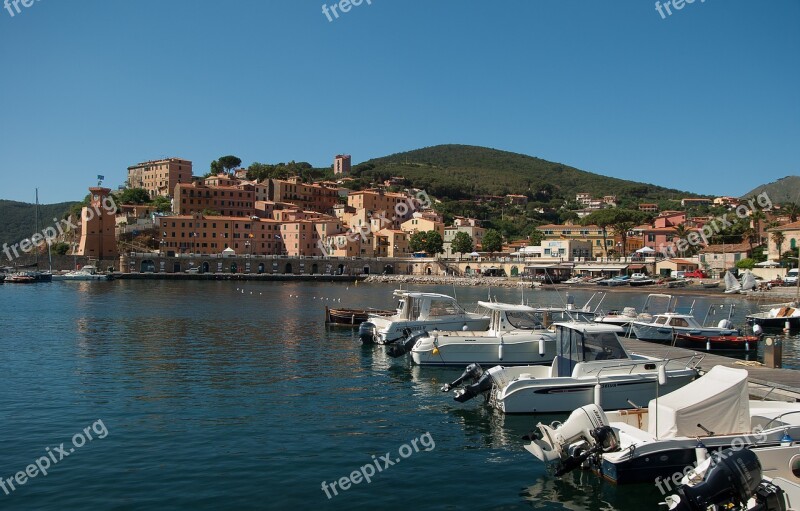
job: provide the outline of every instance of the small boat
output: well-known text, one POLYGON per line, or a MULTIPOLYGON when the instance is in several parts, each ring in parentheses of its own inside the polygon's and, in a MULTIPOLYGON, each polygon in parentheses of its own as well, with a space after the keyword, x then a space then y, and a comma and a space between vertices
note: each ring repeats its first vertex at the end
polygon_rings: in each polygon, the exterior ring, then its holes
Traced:
POLYGON ((9 275, 5 278, 5 281, 11 283, 21 283, 25 284, 32 283, 49 282, 52 280, 52 276, 49 272, 27 271, 25 272, 20 272, 9 275))
POLYGON ((371 314, 381 316, 388 316, 394 314, 394 311, 371 309, 334 308, 333 308, 325 306, 325 323, 331 325, 336 325, 357 326, 368 319, 371 314))
MULTIPOLYGON (((729 309, 729 315, 727 319, 723 319, 715 326, 704 326, 697 321, 690 310, 688 314, 673 312, 666 312, 653 315, 652 320, 638 320, 632 322, 632 329, 638 339, 652 341, 672 342, 678 334, 685 334, 708 337, 727 336, 739 335, 738 330, 734 329, 730 320, 734 309, 732 305, 729 309)), ((706 316, 706 321, 714 309, 714 305, 711 305, 706 316)), ((674 308, 670 306, 669 310, 674 308)))
POLYGON ((697 377, 697 370, 691 365, 700 361, 702 357, 691 355, 685 363, 635 354, 628 354, 622 345, 618 336, 622 329, 611 325, 572 322, 557 324, 555 343, 557 347, 556 357, 550 366, 493 367, 484 373, 478 365, 469 366, 459 379, 443 387, 442 391, 448 391, 470 378, 476 382, 455 391, 454 400, 464 402, 488 391, 489 403, 505 414, 568 412, 593 402, 614 410, 635 407, 635 402, 644 403, 662 393, 671 392, 689 383, 697 377))
POLYGON ((673 280, 667 282, 667 287, 670 288, 675 288, 686 287, 690 282, 690 281, 682 278, 681 279, 673 280))
POLYGON ((398 309, 390 316, 372 314, 359 326, 359 338, 364 343, 390 344, 408 336, 407 332, 431 331, 437 329, 441 331, 458 330, 478 331, 489 329, 489 317, 483 314, 466 312, 453 297, 444 294, 406 291, 395 291, 393 295, 399 299, 398 309))
POLYGON ((110 280, 114 277, 110 274, 99 274, 95 265, 84 265, 81 269, 61 275, 53 275, 53 280, 62 281, 105 281, 110 280))
POLYGON ((748 270, 746 270, 743 275, 741 281, 741 291, 743 292, 753 290, 757 288, 757 282, 752 272, 748 270))
POLYGON ((743 351, 747 352, 756 349, 761 336, 733 335, 707 336, 684 333, 678 333, 675 337, 674 346, 695 350, 711 352, 712 351, 743 351))
POLYGON ((555 334, 546 329, 546 315, 554 314, 550 309, 538 310, 530 306, 490 302, 478 302, 479 306, 488 311, 490 319, 488 330, 478 331, 440 331, 422 332, 392 346, 389 352, 390 357, 398 358, 409 352, 414 363, 418 365, 432 365, 441 366, 452 365, 463 366, 471 363, 484 364, 502 364, 514 365, 551 364, 556 354, 555 334))
POLYGON ((601 280, 596 284, 612 287, 627 285, 630 279, 626 274, 625 276, 620 276, 614 277, 607 279, 601 280))
POLYGON ((733 447, 770 447, 780 445, 785 437, 800 438, 800 403, 749 401, 747 370, 715 366, 703 376, 679 389, 650 401, 647 408, 606 412, 596 405, 587 405, 575 410, 563 424, 537 425, 539 431, 525 449, 542 461, 557 464, 557 477, 585 464, 605 478, 619 484, 652 482, 671 478, 675 473, 685 474, 684 469, 702 461, 703 453, 733 447))
POLYGON ((764 328, 769 328, 773 329, 780 328, 786 328, 787 324, 790 329, 795 329, 800 328, 800 308, 791 306, 791 304, 777 307, 773 307, 766 311, 757 313, 751 314, 746 317, 749 324, 758 325, 764 328))
POLYGON ((654 285, 656 282, 654 279, 650 278, 638 278, 636 279, 632 279, 629 281, 629 285, 633 287, 646 286, 650 285, 654 285))
POLYGON ((705 282, 701 285, 705 288, 708 289, 718 288, 720 285, 721 284, 717 281, 713 282, 705 282))

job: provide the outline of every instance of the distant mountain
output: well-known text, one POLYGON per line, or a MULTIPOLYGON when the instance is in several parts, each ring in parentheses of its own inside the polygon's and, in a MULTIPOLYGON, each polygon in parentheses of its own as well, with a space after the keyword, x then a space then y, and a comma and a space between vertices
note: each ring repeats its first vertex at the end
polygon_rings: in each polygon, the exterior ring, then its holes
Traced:
POLYGON ((595 197, 614 194, 619 198, 658 200, 698 196, 691 193, 649 184, 630 181, 596 174, 565 165, 530 156, 483 147, 463 145, 439 145, 369 160, 354 167, 353 175, 387 180, 390 176, 403 176, 416 187, 424 189, 434 196, 455 199, 468 199, 480 195, 535 194, 548 184, 558 194, 567 199, 574 199, 576 193, 586 192, 595 197))
POLYGON ((800 176, 787 176, 773 182, 759 186, 743 196, 743 198, 751 197, 759 194, 766 191, 771 200, 776 203, 782 203, 791 202, 800 204, 800 176))
MULTIPOLYGON (((4 242, 11 245, 31 236, 37 231, 35 226, 36 206, 32 204, 6 200, 0 200, 0 248, 4 242)), ((70 202, 56 204, 40 205, 39 210, 40 225, 38 231, 55 224, 53 218, 61 219, 64 215, 75 203, 70 202)))

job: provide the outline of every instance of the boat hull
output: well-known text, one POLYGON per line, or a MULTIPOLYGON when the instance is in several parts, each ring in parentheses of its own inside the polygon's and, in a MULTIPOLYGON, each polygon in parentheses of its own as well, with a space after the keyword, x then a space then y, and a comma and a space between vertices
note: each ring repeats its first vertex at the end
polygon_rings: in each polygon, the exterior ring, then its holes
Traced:
POLYGON ((676 335, 683 334, 699 336, 730 336, 739 334, 736 330, 730 329, 708 328, 687 328, 663 326, 639 323, 635 321, 632 325, 632 329, 637 338, 641 340, 667 342, 671 342, 676 335))
POLYGON ((675 341, 675 346, 700 351, 742 351, 747 352, 757 350, 759 337, 753 336, 712 336, 708 337, 699 335, 681 334, 677 334, 675 341))
POLYGON ((453 365, 461 367, 471 364, 515 366, 524 365, 550 365, 556 354, 556 346, 554 337, 544 334, 531 334, 522 338, 507 339, 514 336, 505 335, 501 348, 500 338, 493 336, 462 336, 455 338, 444 335, 437 338, 424 338, 419 340, 411 352, 411 358, 415 364, 423 366, 446 366, 453 365), (544 354, 540 354, 540 339, 544 337, 544 354))
POLYGON ((485 317, 462 317, 443 320, 413 321, 398 321, 380 317, 370 316, 369 322, 374 324, 377 328, 376 329, 374 342, 381 344, 391 343, 405 337, 404 332, 407 329, 414 333, 422 331, 432 331, 437 329, 443 331, 455 331, 459 330, 476 331, 487 330, 489 326, 489 318, 485 317))

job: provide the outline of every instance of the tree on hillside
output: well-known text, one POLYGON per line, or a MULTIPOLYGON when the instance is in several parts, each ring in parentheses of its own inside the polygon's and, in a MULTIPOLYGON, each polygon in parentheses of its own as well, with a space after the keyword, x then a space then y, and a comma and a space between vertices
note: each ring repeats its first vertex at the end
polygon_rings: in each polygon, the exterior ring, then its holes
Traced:
POLYGON ((776 231, 771 234, 772 241, 776 244, 778 256, 779 254, 779 260, 782 253, 781 250, 783 243, 785 240, 785 234, 781 231, 776 231))
POLYGON ((503 240, 502 235, 497 231, 493 229, 488 229, 484 235, 482 242, 482 250, 491 254, 493 254, 502 250, 503 240))
POLYGON ((781 210, 790 217, 790 222, 796 222, 800 213, 800 206, 795 203, 787 203, 781 206, 781 210))
POLYGON ((627 240, 628 232, 635 227, 645 221, 649 217, 640 211, 613 208, 615 209, 610 209, 612 221, 610 225, 613 229, 615 233, 619 235, 621 239, 621 257, 624 259, 627 255, 627 240))
POLYGON ((218 160, 211 161, 209 173, 205 175, 205 177, 209 177, 214 176, 220 174, 224 172, 222 165, 220 164, 218 160))
POLYGON ((603 248, 606 260, 608 257, 607 232, 608 227, 611 226, 614 221, 613 212, 618 210, 612 209, 602 209, 595 211, 583 218, 581 223, 584 225, 596 225, 601 228, 603 239, 603 248))
POLYGON ((145 204, 150 202, 150 197, 147 190, 140 188, 128 188, 119 193, 117 197, 119 203, 124 204, 145 204))
POLYGON ((409 247, 412 252, 421 252, 425 250, 425 232, 421 231, 418 231, 413 233, 409 239, 409 247))
POLYGON ((158 196, 153 199, 152 203, 158 212, 164 213, 172 211, 172 203, 170 199, 166 197, 162 196, 158 196))
POLYGON ((228 155, 218 158, 218 163, 222 168, 224 172, 230 174, 236 169, 240 167, 242 160, 234 155, 228 155))
POLYGON ((463 255, 463 253, 471 253, 473 249, 473 239, 466 232, 460 231, 455 234, 455 235, 452 241, 451 246, 451 251, 459 253, 459 260, 463 255))

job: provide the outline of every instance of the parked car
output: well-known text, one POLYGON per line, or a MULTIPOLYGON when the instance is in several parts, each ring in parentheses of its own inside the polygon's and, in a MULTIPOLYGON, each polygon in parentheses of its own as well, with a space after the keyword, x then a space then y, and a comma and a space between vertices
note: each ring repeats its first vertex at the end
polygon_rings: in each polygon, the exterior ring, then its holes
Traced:
POLYGON ((185 270, 185 273, 192 274, 198 274, 199 272, 199 268, 195 267, 185 270))
POLYGON ((798 273, 798 269, 794 268, 789 270, 786 276, 783 280, 783 284, 787 286, 792 285, 797 285, 798 273))
POLYGON ((707 273, 702 270, 698 269, 690 272, 685 272, 684 277, 687 278, 697 278, 704 279, 709 277, 707 273))

